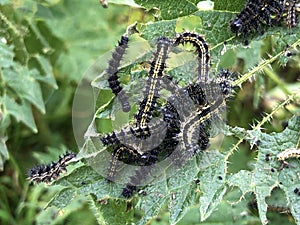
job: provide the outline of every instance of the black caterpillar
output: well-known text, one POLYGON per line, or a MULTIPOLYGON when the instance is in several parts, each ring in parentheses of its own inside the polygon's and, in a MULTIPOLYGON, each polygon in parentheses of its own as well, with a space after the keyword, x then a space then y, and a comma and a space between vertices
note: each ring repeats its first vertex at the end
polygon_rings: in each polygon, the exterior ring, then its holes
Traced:
POLYGON ((70 161, 76 157, 76 154, 67 152, 64 156, 60 157, 58 161, 47 165, 39 165, 33 168, 29 171, 29 177, 28 179, 32 182, 38 183, 42 182, 46 182, 46 183, 56 179, 59 177, 60 173, 65 172, 67 171, 66 167, 70 161))
POLYGON ((185 32, 184 33, 178 34, 174 42, 174 46, 176 46, 180 44, 191 43, 196 49, 196 51, 198 55, 198 74, 199 80, 205 81, 205 79, 207 76, 209 68, 209 62, 210 58, 209 53, 209 48, 207 44, 203 38, 199 35, 195 33, 185 32))
POLYGON ((116 47, 114 52, 112 53, 112 57, 109 61, 109 65, 107 69, 106 68, 106 72, 108 75, 108 80, 109 86, 114 94, 116 95, 122 106, 123 111, 125 112, 129 112, 131 107, 127 96, 125 92, 122 88, 119 81, 119 77, 118 75, 120 63, 124 55, 126 50, 128 47, 128 37, 124 36, 121 36, 121 40, 118 42, 118 46, 116 47))
POLYGON ((288 27, 290 28, 296 26, 296 6, 297 0, 248 0, 243 10, 239 13, 235 19, 230 22, 231 31, 234 32, 237 37, 240 33, 245 41, 245 45, 249 44, 247 39, 250 33, 263 33, 266 27, 270 27, 276 25, 278 25, 281 21, 285 20, 288 27))
POLYGON ((160 80, 163 76, 163 72, 166 66, 166 61, 167 57, 168 49, 170 45, 170 39, 162 37, 157 40, 157 49, 154 55, 154 59, 151 63, 151 67, 150 69, 146 86, 146 90, 144 94, 144 98, 141 102, 138 112, 135 117, 136 123, 136 128, 132 129, 133 133, 138 137, 146 137, 150 135, 147 125, 150 121, 152 116, 152 112, 156 109, 156 103, 159 96, 159 91, 160 87, 159 86, 160 80))
POLYGON ((288 28, 291 28, 296 26, 297 24, 296 11, 298 0, 288 0, 290 1, 285 1, 284 10, 287 15, 285 21, 287 25, 288 28))
MULTIPOLYGON (((139 143, 137 144, 131 141, 129 136, 132 135, 129 131, 124 129, 117 133, 113 133, 110 137, 106 137, 106 141, 107 145, 113 146, 113 150, 109 168, 107 174, 107 179, 113 181, 120 162, 121 161, 126 164, 142 166, 147 166, 155 164, 155 163, 164 159, 172 153, 179 142, 177 139, 177 136, 180 131, 180 124, 179 117, 175 108, 170 104, 168 103, 160 110, 163 115, 163 119, 166 123, 166 125, 157 124, 155 123, 148 127, 150 128, 153 137, 155 141, 159 142, 159 145, 150 149, 145 152, 145 148, 149 146, 142 147, 148 143, 143 144, 139 143), (155 134, 160 134, 159 130, 160 126, 167 126, 165 135, 163 140, 160 140, 160 137, 156 137, 155 134), (126 142, 126 146, 120 141, 126 142), (139 150, 136 149, 143 149, 143 153, 139 150)), ((132 187, 136 182, 137 176, 133 176, 135 177, 130 179, 135 179, 135 181, 132 180, 132 187)), ((138 179, 140 180, 143 178, 139 177, 138 179)))

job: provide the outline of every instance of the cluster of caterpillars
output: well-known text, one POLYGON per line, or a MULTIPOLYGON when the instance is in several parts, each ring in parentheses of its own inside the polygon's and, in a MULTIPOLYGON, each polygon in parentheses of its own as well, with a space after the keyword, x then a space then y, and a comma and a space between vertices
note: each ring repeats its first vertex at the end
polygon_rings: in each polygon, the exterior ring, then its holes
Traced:
MULTIPOLYGON (((195 33, 184 32, 171 39, 164 37, 158 38, 145 89, 134 123, 120 130, 101 137, 102 144, 112 147, 112 155, 106 178, 113 181, 120 162, 141 166, 131 178, 121 194, 125 197, 130 197, 136 189, 136 185, 150 173, 143 166, 150 166, 168 157, 173 157, 174 164, 181 165, 197 153, 208 148, 209 144, 211 121, 219 116, 226 107, 226 102, 232 91, 232 74, 226 70, 222 70, 214 81, 208 81, 209 67, 209 48, 204 38, 195 33), (166 63, 170 49, 187 43, 192 44, 196 51, 198 64, 196 81, 184 87, 180 87, 165 73, 166 63), (172 94, 160 109, 157 105, 157 101, 160 97, 160 89, 169 90, 172 94), (157 111, 161 114, 161 119, 153 118, 153 112, 157 111), (152 148, 150 147, 152 142, 160 142, 152 148), (164 137, 159 136, 164 131, 164 137)), ((248 0, 244 8, 230 24, 230 28, 237 36, 241 35, 247 45, 249 35, 256 32, 263 33, 266 27, 275 25, 284 22, 288 28, 296 27, 297 23, 296 11, 299 6, 298 0, 248 0)), ((109 87, 118 99, 124 112, 128 112, 132 109, 129 100, 119 80, 119 67, 128 47, 129 37, 122 36, 110 59, 106 71, 109 87)), ((39 165, 29 171, 29 180, 33 182, 49 182, 57 177, 66 170, 66 166, 77 156, 73 153, 67 153, 58 160, 48 165, 39 165)), ((281 152, 277 157, 282 163, 281 169, 289 164, 285 160, 292 157, 299 157, 299 148, 281 152)), ((268 155, 265 160, 270 160, 268 155)))
POLYGON ((245 6, 235 19, 230 22, 231 31, 237 34, 235 35, 241 34, 245 40, 245 44, 249 44, 247 38, 251 33, 263 33, 266 27, 274 26, 284 22, 288 28, 296 27, 297 23, 296 12, 298 0, 248 0, 245 6))
MULTIPOLYGON (((172 39, 161 37, 157 39, 156 46, 142 99, 135 117, 134 123, 126 126, 119 131, 115 131, 110 134, 101 136, 102 143, 112 149, 112 155, 106 178, 114 182, 120 162, 128 164, 142 166, 136 170, 134 175, 130 176, 127 184, 122 193, 124 197, 131 197, 137 186, 151 172, 146 166, 150 166, 168 157, 172 157, 173 164, 179 167, 197 153, 208 148, 210 135, 209 130, 212 119, 219 119, 226 106, 226 100, 231 93, 232 86, 232 74, 226 70, 221 70, 216 79, 209 80, 209 48, 204 38, 195 33, 183 32, 172 39), (166 61, 170 49, 188 43, 195 47, 197 55, 197 77, 195 82, 182 88, 165 73, 166 61), (160 98, 160 89, 166 89, 172 93, 167 99, 165 104, 161 107, 157 107, 157 100, 160 98), (153 117, 153 111, 159 111, 160 118, 153 117), (148 146, 155 142, 159 143, 152 148, 148 146), (162 132, 164 133, 163 138, 159 137, 162 132)), ((110 68, 120 64, 121 54, 115 54, 115 52, 121 52, 123 57, 125 47, 128 43, 122 47, 124 41, 129 39, 126 37, 122 36, 109 64, 109 68, 107 70, 110 87, 119 100, 122 106, 126 104, 119 98, 117 90, 122 90, 118 80, 117 67, 110 68)))

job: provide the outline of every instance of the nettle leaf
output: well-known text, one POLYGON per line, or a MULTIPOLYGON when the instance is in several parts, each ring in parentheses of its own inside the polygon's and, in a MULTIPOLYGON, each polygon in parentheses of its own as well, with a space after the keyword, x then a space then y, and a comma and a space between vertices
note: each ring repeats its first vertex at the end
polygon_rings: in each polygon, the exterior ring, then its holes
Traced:
MULTIPOLYGON (((38 215, 36 219, 36 224, 40 225, 47 224, 60 224, 67 220, 70 215, 75 213, 82 212, 88 203, 87 200, 86 196, 78 195, 80 196, 73 197, 73 198, 64 208, 63 212, 62 213, 58 207, 52 206, 48 208, 38 215)), ((96 219, 90 217, 90 214, 87 215, 83 217, 84 213, 82 213, 80 218, 79 216, 78 220, 83 224, 92 224, 95 220, 96 219)))
POLYGON ((41 89, 39 83, 33 78, 32 74, 38 73, 38 71, 34 70, 28 70, 27 68, 16 65, 15 64, 14 69, 4 69, 3 72, 3 79, 7 86, 8 87, 13 89, 17 91, 18 98, 23 99, 31 103, 36 107, 43 113, 45 113, 45 108, 43 100, 42 95, 41 89))
POLYGON ((1 40, 0 43, 0 50, 1 54, 0 59, 0 64, 3 68, 7 68, 13 66, 13 59, 14 55, 13 50, 13 46, 9 46, 4 43, 1 40))
POLYGON ((238 12, 245 6, 246 2, 246 0, 238 0, 234 1, 226 0, 215 0, 214 3, 214 9, 217 10, 222 10, 238 12))
POLYGON ((197 11, 197 9, 196 5, 187 0, 177 1, 159 1, 139 0, 135 0, 136 3, 144 7, 149 10, 150 9, 154 7, 159 8, 161 11, 161 15, 162 19, 167 20, 168 20, 184 16, 189 15, 196 11, 197 11))
POLYGON ((229 176, 228 181, 229 185, 239 187, 244 195, 249 192, 253 192, 256 197, 261 223, 266 224, 268 220, 266 216, 267 208, 267 204, 265 199, 271 195, 274 188, 278 187, 284 191, 287 202, 287 207, 289 207, 293 216, 298 224, 300 221, 300 205, 299 196, 294 193, 295 188, 299 188, 300 184, 299 178, 300 168, 299 160, 289 159, 289 167, 287 168, 280 169, 281 165, 277 158, 278 154, 286 149, 295 148, 299 142, 300 138, 300 116, 294 116, 288 123, 288 127, 283 131, 279 133, 275 133, 267 134, 257 130, 255 131, 245 131, 237 129, 232 129, 233 133, 240 137, 241 131, 246 134, 245 139, 249 141, 253 146, 259 139, 258 153, 257 160, 253 171, 245 171, 243 170, 235 174, 229 176))
POLYGON ((40 74, 39 72, 33 73, 30 75, 33 77, 38 81, 45 83, 49 85, 54 89, 57 89, 58 87, 53 73, 52 66, 50 63, 44 56, 40 55, 35 55, 32 59, 32 60, 36 60, 37 64, 36 67, 40 68, 40 74))
MULTIPOLYGON (((150 219, 154 217, 167 205, 170 212, 170 223, 174 224, 181 220, 190 205, 194 204, 198 201, 201 201, 200 208, 201 219, 204 220, 213 212, 220 202, 227 189, 225 185, 225 168, 226 164, 224 159, 225 155, 221 154, 217 151, 204 152, 198 157, 191 160, 181 169, 175 172, 175 174, 171 177, 145 187, 141 192, 146 194, 141 194, 137 196, 140 200, 137 204, 133 206, 135 210, 140 210, 143 215, 141 219, 138 220, 137 224, 144 224, 150 219), (200 186, 194 181, 200 179, 200 186), (202 193, 199 200, 198 192, 202 193)), ((88 194, 93 196, 92 203, 97 210, 96 218, 101 214, 106 213, 104 207, 96 207, 101 201, 109 201, 120 198, 120 194, 124 185, 112 183, 105 180, 102 176, 98 174, 92 169, 86 166, 80 166, 68 175, 61 178, 54 183, 64 187, 50 203, 49 206, 54 206, 60 208, 66 207, 76 196, 88 194)), ((121 213, 126 213, 125 208, 121 213)))
POLYGON ((78 0, 70 2, 68 1, 57 4, 47 8, 41 8, 45 14, 45 10, 51 17, 43 17, 46 24, 50 29, 53 34, 63 40, 62 52, 59 56, 55 64, 55 68, 60 72, 58 76, 69 81, 79 81, 85 73, 89 66, 93 64, 93 63, 100 53, 110 50, 115 44, 119 38, 120 35, 125 32, 125 27, 119 25, 120 21, 125 20, 128 9, 124 8, 113 8, 106 10, 101 7, 98 1, 91 0, 85 1, 78 0), (113 10, 121 16, 115 17, 110 16, 117 14, 110 11, 113 10))
POLYGON ((8 96, 4 96, 4 103, 6 107, 6 112, 16 118, 16 120, 22 122, 27 126, 32 129, 33 132, 37 132, 37 130, 36 125, 34 120, 30 103, 26 101, 17 102, 16 100, 8 96))

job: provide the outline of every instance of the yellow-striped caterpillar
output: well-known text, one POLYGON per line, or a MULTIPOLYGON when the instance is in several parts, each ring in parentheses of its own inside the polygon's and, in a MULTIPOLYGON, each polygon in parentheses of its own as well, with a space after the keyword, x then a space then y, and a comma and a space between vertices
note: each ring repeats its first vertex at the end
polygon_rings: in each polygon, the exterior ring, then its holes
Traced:
POLYGON ((209 58, 210 60, 209 52, 209 48, 207 44, 203 38, 199 35, 195 33, 185 32, 182 33, 177 35, 177 36, 174 42, 174 46, 176 46, 180 44, 190 43, 196 48, 196 52, 198 53, 198 80, 203 81, 207 78, 208 73, 209 69, 209 58))
POLYGON ((60 173, 65 172, 67 171, 66 167, 70 162, 70 161, 76 157, 76 154, 74 153, 67 152, 64 156, 60 157, 58 161, 47 165, 39 165, 33 168, 29 171, 29 177, 28 179, 32 182, 38 183, 42 182, 46 182, 46 183, 56 179, 59 177, 60 173))
POLYGON ((138 112, 135 117, 136 123, 136 128, 132 129, 133 133, 138 137, 148 137, 150 134, 147 125, 150 121, 152 116, 152 112, 156 109, 156 103, 159 96, 159 81, 163 75, 163 72, 166 66, 166 62, 168 50, 170 45, 170 39, 162 37, 157 40, 157 49, 154 54, 154 58, 151 64, 151 67, 149 73, 143 100, 141 101, 140 106, 138 112))
MULTIPOLYGON (((128 129, 123 129, 119 132, 114 133, 105 139, 107 145, 113 146, 113 150, 110 163, 107 174, 107 179, 113 181, 121 162, 132 165, 142 166, 146 166, 154 164, 158 161, 158 155, 163 153, 164 158, 160 158, 161 161, 173 152, 178 143, 176 139, 177 135, 179 132, 179 124, 177 112, 173 109, 171 105, 167 103, 167 105, 161 109, 163 116, 163 121, 158 120, 156 123, 150 123, 149 128, 152 133, 148 140, 141 140, 135 137, 128 129), (165 128, 166 130, 164 133, 160 128, 165 128)), ((132 186, 133 184, 137 185, 141 180, 137 182, 132 181, 132 186)), ((129 179, 135 179, 135 175, 134 177, 129 179)))
MULTIPOLYGON (((230 81, 225 87, 223 82, 216 84, 209 84, 213 87, 215 85, 219 85, 219 89, 220 93, 213 101, 208 101, 196 108, 195 112, 191 114, 181 122, 180 133, 178 136, 180 141, 182 144, 182 155, 183 159, 187 158, 187 159, 202 150, 205 150, 209 145, 210 130, 211 122, 215 120, 220 120, 222 123, 222 118, 220 117, 226 108, 226 100, 229 95, 229 91, 232 87, 230 81), (221 94, 224 93, 224 95, 221 94)), ((228 76, 228 71, 222 71, 218 77, 222 77, 223 75, 228 76)), ((221 78, 218 80, 223 81, 221 78)))
POLYGON ((285 0, 284 3, 284 11, 287 15, 285 19, 288 29, 289 28, 295 27, 297 24, 296 12, 297 4, 298 0, 285 0))

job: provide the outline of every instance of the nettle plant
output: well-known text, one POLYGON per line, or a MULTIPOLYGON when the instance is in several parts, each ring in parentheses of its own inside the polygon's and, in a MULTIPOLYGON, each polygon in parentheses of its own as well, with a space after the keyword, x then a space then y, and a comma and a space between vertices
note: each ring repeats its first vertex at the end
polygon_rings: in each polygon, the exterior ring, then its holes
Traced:
MULTIPOLYGON (((299 63, 300 26, 296 19, 296 1, 249 1, 245 7, 245 1, 214 1, 213 9, 203 10, 198 1, 162 2, 135 1, 155 13, 157 20, 145 23, 137 23, 128 28, 115 50, 99 58, 87 72, 93 94, 89 99, 75 96, 74 105, 83 101, 94 101, 94 112, 86 131, 83 146, 72 164, 68 168, 68 172, 53 182, 52 185, 59 185, 60 189, 39 218, 39 223, 43 223, 48 214, 55 222, 70 214, 87 201, 99 224, 145 224, 150 220, 167 212, 170 225, 187 219, 190 213, 199 215, 194 220, 206 224, 221 221, 225 224, 259 222, 265 224, 270 220, 276 219, 277 214, 270 214, 267 219, 267 211, 275 210, 291 215, 296 223, 300 223, 300 164, 298 160, 300 144, 299 83, 295 74, 289 75, 286 81, 283 73, 288 63, 299 63), (272 128, 277 123, 267 123, 280 120, 280 114, 284 114, 281 120, 289 120, 282 131, 272 128), (250 96, 252 105, 248 107, 249 101, 246 96, 250 96), (276 92, 281 94, 280 98, 275 98, 276 92)), ((53 174, 59 167, 52 166, 50 170, 53 174)), ((47 171, 41 171, 41 176, 47 176, 47 171)))

